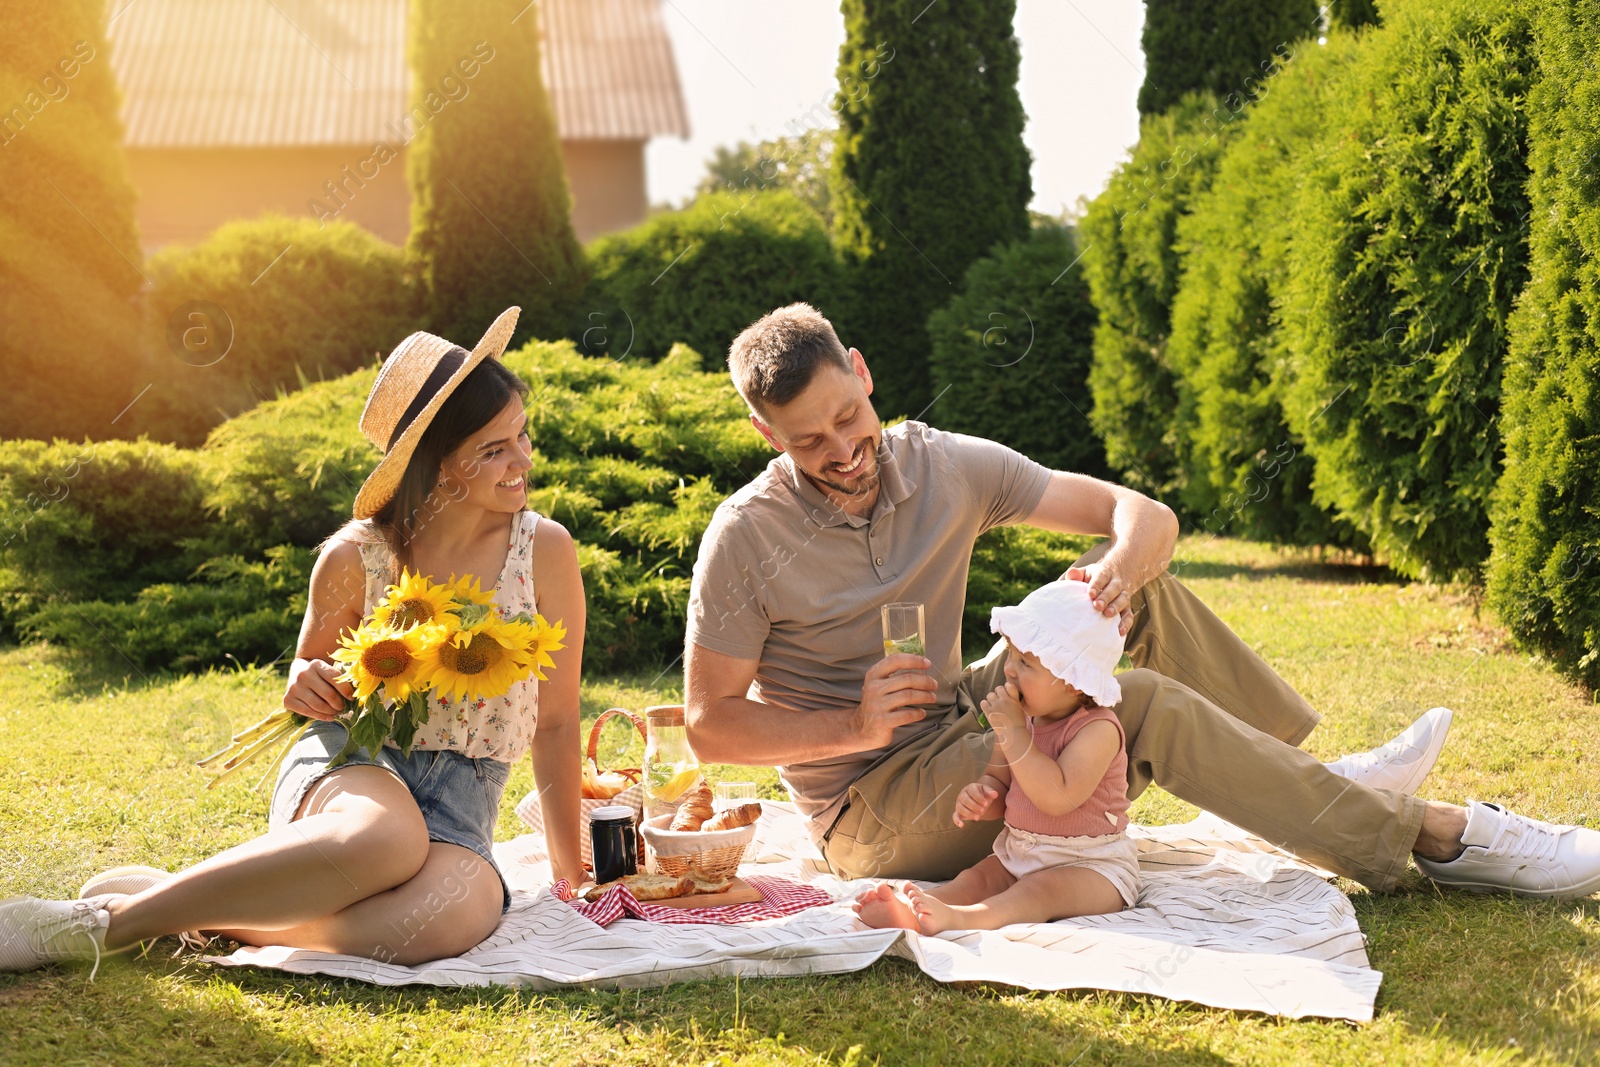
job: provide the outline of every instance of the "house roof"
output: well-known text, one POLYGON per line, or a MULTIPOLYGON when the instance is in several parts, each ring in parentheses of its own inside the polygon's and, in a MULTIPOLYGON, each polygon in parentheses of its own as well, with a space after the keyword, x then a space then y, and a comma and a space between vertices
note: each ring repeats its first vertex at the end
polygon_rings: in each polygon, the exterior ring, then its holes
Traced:
MULTIPOLYGON (((108 30, 114 69, 124 96, 125 143, 131 147, 287 146, 372 143, 393 138, 396 124, 406 115, 411 76, 406 59, 406 0, 112 0, 108 30)), ((672 49, 657 0, 542 0, 527 14, 539 18, 543 72, 562 140, 639 140, 665 134, 688 137, 688 123, 672 49)))

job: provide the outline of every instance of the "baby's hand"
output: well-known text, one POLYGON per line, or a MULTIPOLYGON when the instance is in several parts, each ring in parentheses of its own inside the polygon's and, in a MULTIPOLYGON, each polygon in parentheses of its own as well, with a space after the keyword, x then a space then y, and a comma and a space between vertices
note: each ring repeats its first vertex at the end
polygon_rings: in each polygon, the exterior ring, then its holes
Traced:
POLYGON ((1006 732, 1012 729, 1025 729, 1025 716, 1020 703, 1020 694, 1014 683, 1009 681, 997 687, 980 702, 980 706, 997 734, 997 740, 1004 744, 1006 732))
POLYGON ((1000 791, 982 782, 975 782, 966 786, 957 797, 954 816, 955 826, 963 827, 968 820, 981 821, 990 807, 1000 797, 1000 791))

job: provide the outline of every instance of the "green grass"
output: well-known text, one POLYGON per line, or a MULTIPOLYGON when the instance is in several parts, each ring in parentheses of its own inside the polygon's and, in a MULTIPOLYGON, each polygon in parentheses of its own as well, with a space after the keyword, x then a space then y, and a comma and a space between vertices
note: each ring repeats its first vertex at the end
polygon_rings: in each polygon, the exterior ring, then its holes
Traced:
MULTIPOLYGON (((219 971, 166 956, 176 944, 165 940, 144 960, 108 960, 93 984, 79 966, 0 978, 0 1062, 11 1063, 557 1063, 1110 1063, 1497 1064, 1590 1063, 1600 1057, 1600 902, 1534 903, 1437 891, 1413 873, 1396 894, 1379 897, 1347 884, 1384 981, 1372 1025, 1284 1021, 1121 994, 1044 994, 939 985, 903 961, 885 960, 859 974, 827 978, 698 982, 644 992, 391 989, 266 972, 219 971)), ((1181 576, 1326 716, 1306 746, 1324 758, 1386 740, 1423 708, 1442 703, 1458 709, 1450 743, 1422 796, 1503 801, 1528 815, 1600 826, 1600 779, 1589 762, 1600 749, 1600 722, 1590 698, 1514 649, 1467 591, 1398 582, 1384 571, 1318 564, 1253 544, 1217 541, 1180 546, 1181 576)), ((227 731, 275 706, 283 682, 254 672, 174 678, 127 677, 38 646, 0 652, 0 892, 69 896, 89 873, 122 862, 183 866, 264 830, 266 797, 244 780, 209 791, 191 762, 227 731)), ((586 716, 617 703, 637 708, 677 697, 680 679, 674 674, 586 685, 586 716)), ((1143 822, 1185 820, 1193 810, 1154 789, 1134 809, 1143 822)), ((500 829, 504 837, 518 832, 511 806, 532 783, 526 761, 513 774, 500 829)), ((624 755, 620 726, 602 749, 604 763, 624 755)), ((778 795, 773 773, 738 771, 778 795)))

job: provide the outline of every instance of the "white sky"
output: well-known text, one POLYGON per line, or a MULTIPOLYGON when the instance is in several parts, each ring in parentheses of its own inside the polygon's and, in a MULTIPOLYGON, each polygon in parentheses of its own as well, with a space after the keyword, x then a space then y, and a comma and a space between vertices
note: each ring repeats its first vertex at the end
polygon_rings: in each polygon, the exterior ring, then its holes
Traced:
MULTIPOLYGON (((679 203, 694 191, 715 146, 781 135, 787 123, 821 103, 825 108, 836 88, 837 52, 845 34, 837 0, 662 0, 664 18, 674 45, 690 118, 691 139, 656 138, 647 149, 649 201, 679 203)), ((1019 0, 1016 28, 1021 44, 1020 94, 1028 116, 1025 140, 1033 156, 1034 209, 1052 214, 1099 193, 1114 166, 1137 139, 1136 95, 1144 74, 1139 42, 1144 4, 1128 0, 1019 0)))

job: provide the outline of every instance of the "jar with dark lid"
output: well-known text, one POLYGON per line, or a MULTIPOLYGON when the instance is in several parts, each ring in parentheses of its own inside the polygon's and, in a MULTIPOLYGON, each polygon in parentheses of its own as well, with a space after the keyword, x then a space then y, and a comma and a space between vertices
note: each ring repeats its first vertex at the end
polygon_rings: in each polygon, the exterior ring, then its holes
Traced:
POLYGON ((639 849, 633 809, 624 805, 611 805, 593 809, 589 814, 589 829, 591 837, 595 882, 601 884, 638 872, 639 849))

